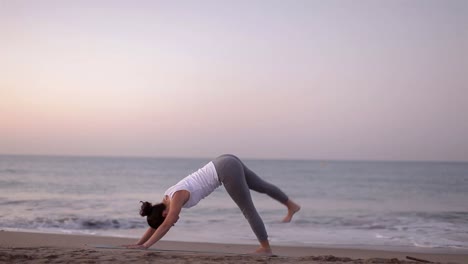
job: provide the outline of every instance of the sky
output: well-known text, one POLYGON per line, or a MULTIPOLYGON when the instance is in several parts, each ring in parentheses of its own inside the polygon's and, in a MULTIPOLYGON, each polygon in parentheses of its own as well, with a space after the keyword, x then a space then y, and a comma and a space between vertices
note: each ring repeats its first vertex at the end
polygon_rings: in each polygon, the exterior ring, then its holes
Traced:
POLYGON ((164 157, 213 157, 225 153, 233 153, 244 158, 362 160, 413 160, 468 161, 468 0, 319 1, 66 1, 0 0, 0 153, 13 154, 145 156, 164 157))

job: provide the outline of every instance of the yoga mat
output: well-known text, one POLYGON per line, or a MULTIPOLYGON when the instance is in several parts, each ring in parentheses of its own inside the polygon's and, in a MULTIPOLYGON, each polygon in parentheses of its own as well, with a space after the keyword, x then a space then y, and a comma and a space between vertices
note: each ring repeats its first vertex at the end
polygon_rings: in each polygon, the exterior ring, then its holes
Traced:
MULTIPOLYGON (((232 253, 225 252, 205 251, 185 250, 160 249, 156 248, 142 249, 129 249, 125 247, 121 246, 108 245, 104 244, 96 244, 92 245, 88 245, 88 246, 101 249, 109 249, 130 250, 140 250, 147 251, 164 252, 185 253, 214 254, 228 255, 247 256, 255 256, 254 254, 250 254, 232 253)), ((273 255, 269 257, 277 257, 277 255, 273 255)))

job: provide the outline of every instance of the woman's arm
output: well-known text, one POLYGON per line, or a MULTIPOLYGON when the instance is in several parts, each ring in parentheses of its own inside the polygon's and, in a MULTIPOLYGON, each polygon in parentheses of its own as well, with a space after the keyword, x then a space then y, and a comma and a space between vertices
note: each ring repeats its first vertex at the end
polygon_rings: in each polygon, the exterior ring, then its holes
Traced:
POLYGON ((151 227, 150 226, 137 243, 137 245, 141 245, 145 243, 154 233, 156 230, 153 228, 151 227))
POLYGON ((124 245, 126 247, 130 247, 128 248, 135 247, 141 245, 142 245, 153 235, 156 230, 155 228, 149 227, 145 232, 138 242, 136 244, 124 245))
POLYGON ((189 198, 190 194, 187 190, 182 190, 177 192, 172 196, 171 202, 168 214, 163 222, 156 230, 146 242, 142 245, 145 249, 150 247, 161 239, 179 219, 179 215, 182 207, 189 198))

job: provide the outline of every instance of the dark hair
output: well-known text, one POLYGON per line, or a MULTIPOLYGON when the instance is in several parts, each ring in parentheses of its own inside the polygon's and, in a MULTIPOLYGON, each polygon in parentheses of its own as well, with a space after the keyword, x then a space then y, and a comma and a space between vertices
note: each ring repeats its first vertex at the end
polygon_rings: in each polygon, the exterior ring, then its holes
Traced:
POLYGON ((163 223, 165 219, 166 218, 162 216, 163 211, 166 209, 166 205, 162 203, 161 203, 154 205, 146 201, 145 202, 141 201, 140 201, 142 204, 140 210, 140 215, 143 216, 147 216, 147 222, 149 226, 155 229, 156 229, 163 223))

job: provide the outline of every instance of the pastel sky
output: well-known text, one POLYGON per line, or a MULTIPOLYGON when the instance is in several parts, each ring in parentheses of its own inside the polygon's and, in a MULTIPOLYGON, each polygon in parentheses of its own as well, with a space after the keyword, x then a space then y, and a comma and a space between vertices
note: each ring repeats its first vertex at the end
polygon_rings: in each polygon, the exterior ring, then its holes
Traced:
POLYGON ((96 1, 0 0, 0 154, 99 155, 134 156, 209 157, 232 152, 246 158, 330 159, 363 160, 441 160, 468 161, 468 0, 349 1, 96 1))

